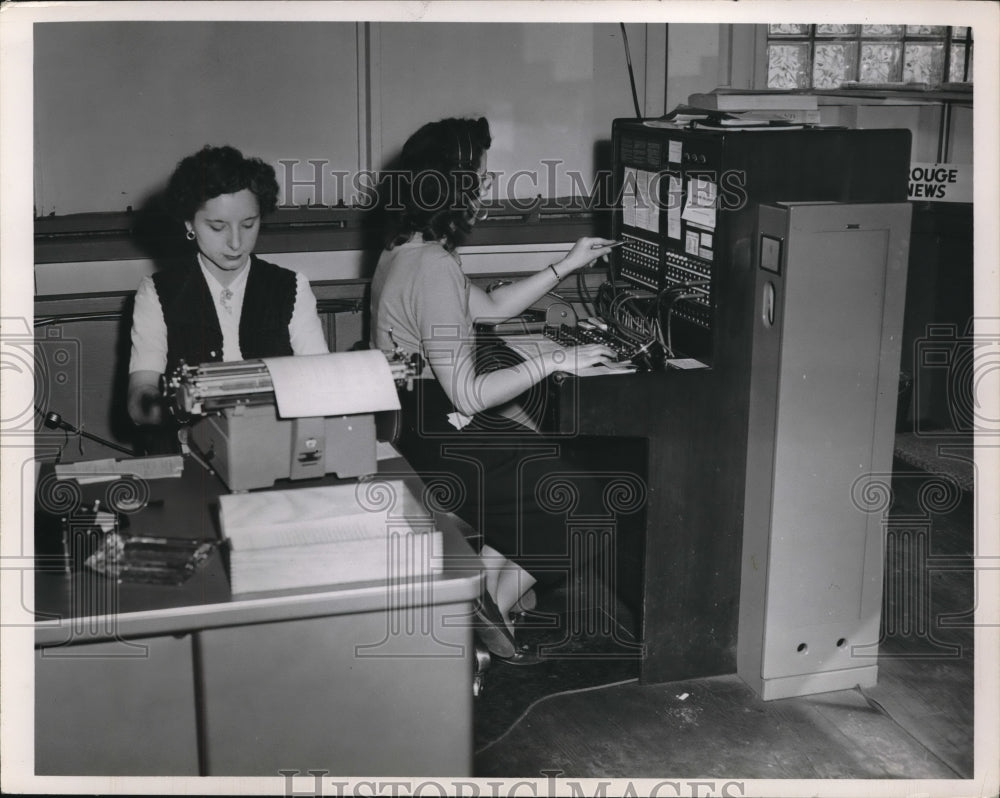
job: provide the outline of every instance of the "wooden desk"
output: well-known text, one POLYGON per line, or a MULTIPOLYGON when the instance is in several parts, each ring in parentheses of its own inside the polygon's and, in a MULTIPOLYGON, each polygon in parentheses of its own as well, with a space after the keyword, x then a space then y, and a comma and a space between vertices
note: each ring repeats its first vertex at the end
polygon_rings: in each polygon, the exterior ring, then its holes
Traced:
MULTIPOLYGON (((439 516, 446 562, 441 575, 395 588, 378 581, 232 597, 218 550, 183 586, 120 584, 86 571, 69 575, 40 568, 36 576, 36 667, 35 768, 38 775, 146 775, 279 776, 281 771, 326 769, 331 775, 470 775, 472 766, 473 639, 468 619, 481 585, 475 557, 452 517, 439 516)), ((151 481, 147 507, 130 517, 130 530, 138 534, 217 539, 219 482, 189 460, 181 478, 151 481)), ((106 496, 109 482, 64 493, 61 512, 106 496)), ((380 475, 417 479, 402 458, 380 462, 380 475)), ((54 482, 43 472, 38 484, 50 511, 61 509, 51 492, 54 482)), ((53 514, 37 511, 37 535, 51 534, 53 514)))
POLYGON ((645 461, 635 463, 646 479, 646 520, 638 601, 641 611, 644 652, 639 674, 641 682, 654 683, 735 673, 739 590, 746 424, 740 392, 727 385, 724 372, 706 369, 577 378, 561 376, 550 381, 542 427, 553 433, 633 438, 644 442, 645 461))
MULTIPOLYGON (((621 446, 626 440, 633 470, 644 481, 644 520, 639 534, 618 538, 615 558, 620 572, 616 584, 619 596, 638 612, 641 624, 640 682, 657 683, 735 673, 736 659, 746 433, 746 388, 749 358, 730 358, 723 368, 658 371, 576 377, 560 373, 543 382, 522 399, 540 430, 555 440, 587 436, 621 446)), ((489 369, 517 362, 522 357, 499 338, 485 334, 481 336, 481 362, 489 369)))

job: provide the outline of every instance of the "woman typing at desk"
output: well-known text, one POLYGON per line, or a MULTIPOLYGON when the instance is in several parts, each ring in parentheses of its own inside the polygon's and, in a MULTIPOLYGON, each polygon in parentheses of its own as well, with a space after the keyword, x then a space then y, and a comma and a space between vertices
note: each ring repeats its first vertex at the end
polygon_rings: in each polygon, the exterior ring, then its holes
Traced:
POLYGON ((131 338, 132 342, 127 407, 132 420, 138 424, 160 424, 163 420, 160 385, 161 374, 170 373, 182 360, 189 364, 329 352, 307 277, 263 260, 253 255, 263 215, 275 210, 278 191, 274 168, 257 158, 246 158, 234 147, 208 147, 180 161, 168 183, 167 199, 176 218, 183 223, 193 251, 183 263, 143 279, 136 292, 131 338))
MULTIPOLYGON (((464 275, 455 249, 478 220, 491 177, 486 168, 491 136, 487 119, 448 119, 426 125, 410 137, 402 150, 401 169, 390 204, 400 209, 390 219, 387 242, 372 281, 372 347, 421 353, 429 367, 415 392, 402 394, 403 425, 398 446, 418 473, 454 472, 463 455, 449 456, 449 446, 473 447, 479 484, 466 484, 467 500, 457 513, 479 529, 486 542, 481 551, 488 589, 477 610, 479 633, 495 655, 515 660, 519 656, 506 615, 536 579, 514 562, 521 559, 527 567, 567 548, 565 522, 538 505, 531 489, 518 488, 520 469, 544 439, 496 411, 556 371, 575 371, 614 359, 614 352, 602 345, 587 345, 561 352, 542 352, 514 366, 478 374, 474 362, 474 325, 482 320, 497 321, 516 316, 555 287, 565 277, 607 255, 613 242, 600 238, 581 238, 564 258, 530 276, 487 293, 464 275)), ((551 460, 552 471, 578 471, 582 466, 568 457, 569 445, 562 445, 560 459, 551 460)))

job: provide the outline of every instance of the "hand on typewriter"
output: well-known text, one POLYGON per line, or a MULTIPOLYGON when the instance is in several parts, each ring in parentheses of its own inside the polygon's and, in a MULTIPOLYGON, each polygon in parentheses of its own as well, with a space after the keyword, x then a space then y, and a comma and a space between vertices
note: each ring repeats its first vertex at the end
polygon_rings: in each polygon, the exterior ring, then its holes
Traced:
POLYGON ((159 384, 159 375, 154 372, 137 371, 129 375, 129 381, 127 405, 129 414, 134 423, 138 425, 156 425, 163 422, 163 407, 162 396, 159 384))

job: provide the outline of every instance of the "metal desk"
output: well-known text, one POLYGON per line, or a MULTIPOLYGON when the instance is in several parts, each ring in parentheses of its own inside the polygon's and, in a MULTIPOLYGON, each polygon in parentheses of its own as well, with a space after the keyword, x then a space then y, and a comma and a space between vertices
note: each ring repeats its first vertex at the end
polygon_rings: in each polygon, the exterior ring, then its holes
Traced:
MULTIPOLYGON (((471 774, 472 763, 473 639, 469 622, 472 602, 479 594, 481 577, 458 520, 439 514, 446 566, 439 575, 392 588, 380 581, 231 597, 221 552, 216 552, 181 586, 120 584, 89 572, 47 572, 43 562, 36 576, 36 640, 35 761, 38 775, 149 775, 280 776, 280 771, 326 770, 332 775, 392 775, 471 774)), ((147 535, 218 539, 218 480, 189 460, 180 478, 152 480, 144 509, 130 516, 130 531, 147 535)), ((84 486, 54 481, 42 470, 37 494, 49 491, 36 512, 36 537, 48 534, 57 515, 107 496, 109 482, 84 486), (65 485, 61 507, 51 490, 65 485)), ((420 482, 404 460, 382 460, 379 475, 420 482)))

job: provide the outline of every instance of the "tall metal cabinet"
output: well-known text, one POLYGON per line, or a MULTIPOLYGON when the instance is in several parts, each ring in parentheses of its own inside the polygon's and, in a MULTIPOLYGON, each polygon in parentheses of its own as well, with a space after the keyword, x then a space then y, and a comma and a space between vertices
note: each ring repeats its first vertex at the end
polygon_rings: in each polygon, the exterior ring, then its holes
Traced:
POLYGON ((753 336, 737 662, 739 675, 765 699, 873 685, 876 680, 883 563, 881 515, 865 510, 891 473, 911 212, 907 203, 873 204, 797 203, 760 206, 756 244, 753 336))

